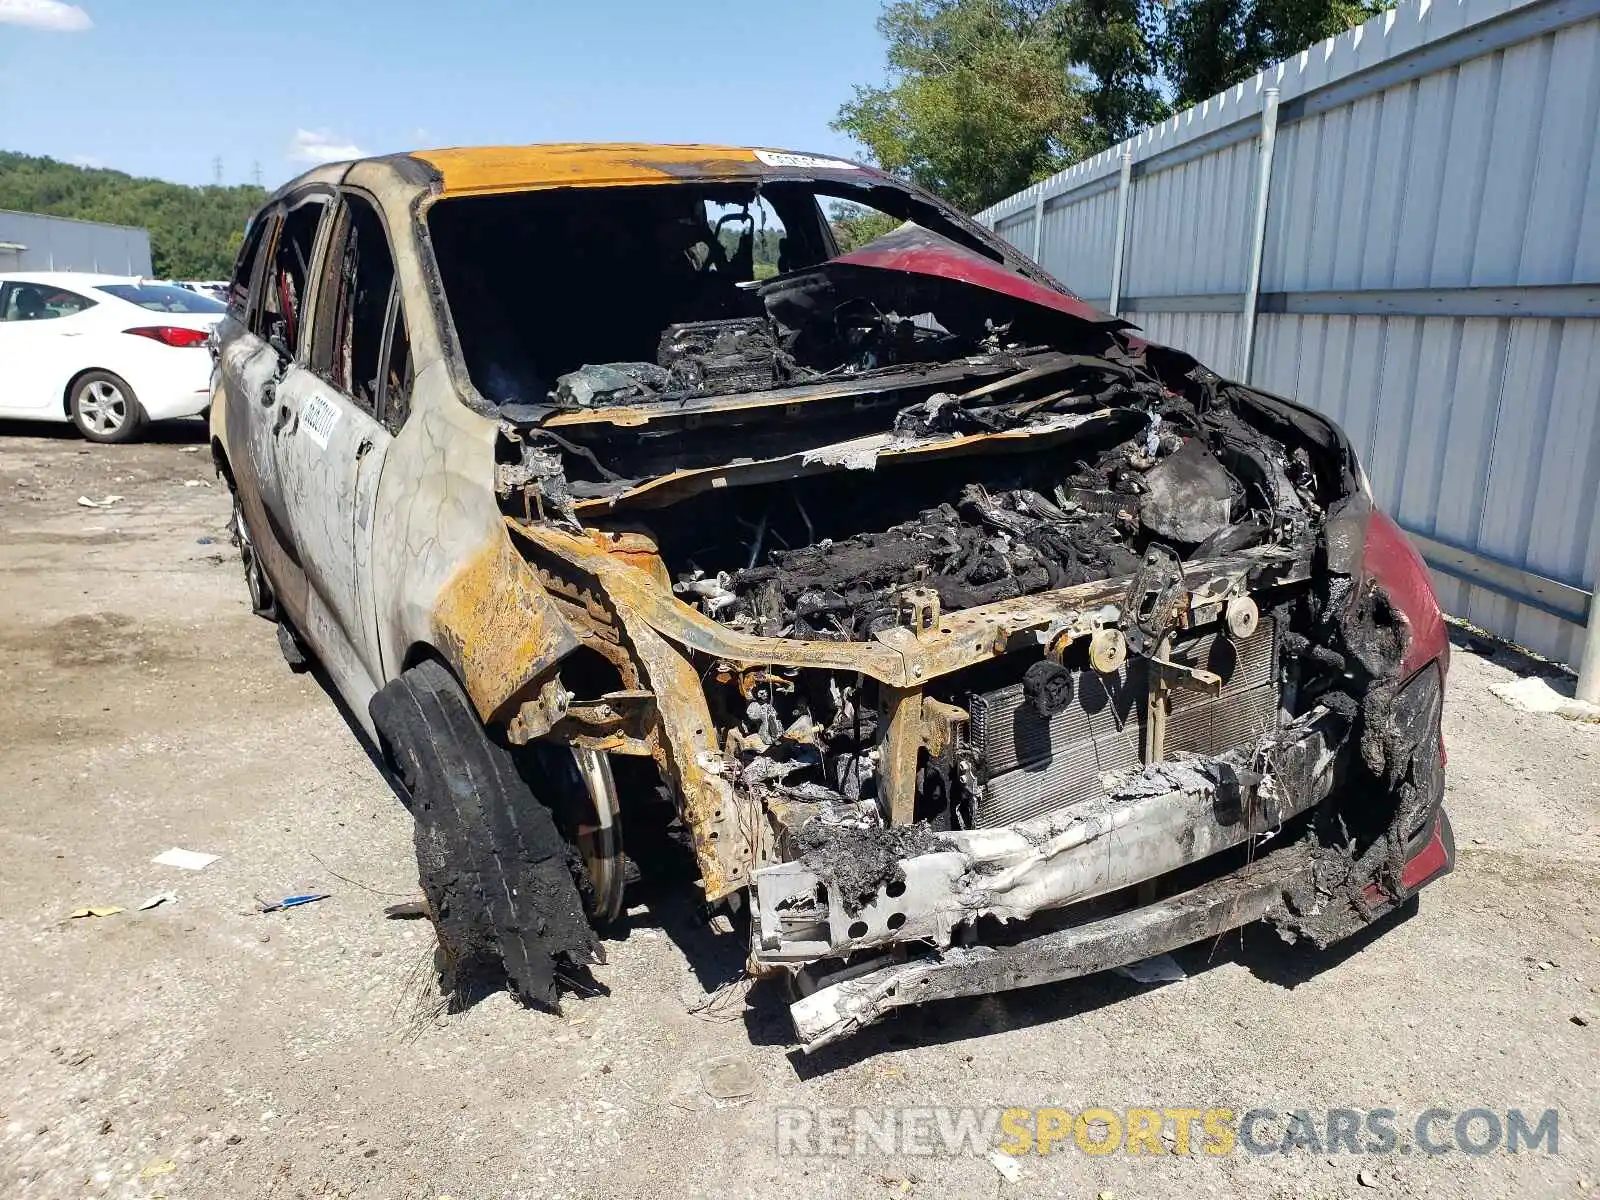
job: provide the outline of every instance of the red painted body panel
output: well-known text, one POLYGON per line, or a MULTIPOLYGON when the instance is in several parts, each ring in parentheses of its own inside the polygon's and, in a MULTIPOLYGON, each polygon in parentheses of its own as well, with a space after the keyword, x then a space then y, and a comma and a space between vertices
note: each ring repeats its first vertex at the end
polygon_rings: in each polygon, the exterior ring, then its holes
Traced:
POLYGON ((1097 324, 1124 324, 1077 297, 1033 281, 984 256, 919 227, 909 226, 885 235, 852 252, 833 258, 834 263, 927 275, 967 283, 1029 303, 1040 305, 1097 324))
POLYGON ((1401 668, 1401 677, 1406 679, 1435 658, 1440 659, 1442 672, 1448 668, 1448 632, 1434 592, 1426 564, 1399 526, 1382 511, 1374 509, 1368 522, 1363 557, 1364 570, 1382 585, 1410 624, 1411 636, 1401 668))

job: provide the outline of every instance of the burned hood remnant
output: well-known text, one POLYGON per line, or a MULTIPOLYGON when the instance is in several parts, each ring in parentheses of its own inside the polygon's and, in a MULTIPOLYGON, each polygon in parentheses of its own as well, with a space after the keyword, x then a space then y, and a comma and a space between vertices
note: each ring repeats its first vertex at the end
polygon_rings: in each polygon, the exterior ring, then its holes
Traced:
POLYGON ((700 901, 732 919, 755 975, 789 977, 798 1040, 809 1049, 850 1033, 901 1005, 1057 980, 1129 962, 1256 920, 1320 947, 1371 924, 1452 865, 1439 728, 1447 643, 1424 567, 1370 497, 1347 438, 1326 417, 1216 374, 1074 296, 1008 245, 918 190, 843 160, 764 149, 612 146, 443 151, 411 157, 387 211, 411 214, 399 233, 423 267, 401 299, 418 362, 408 424, 394 439, 384 481, 408 557, 436 571, 433 593, 381 595, 345 623, 429 621, 367 660, 394 671, 371 711, 392 760, 411 765, 419 854, 436 925, 463 962, 500 961, 520 995, 541 1005, 585 983, 600 946, 582 925, 619 917, 657 830, 693 855, 700 901), (475 504, 480 475, 491 521, 469 553, 434 530, 475 504), (444 747, 469 705, 486 732, 464 767, 444 747), (888 234, 855 245, 864 217, 888 234), (494 793, 463 802, 481 776, 494 793))

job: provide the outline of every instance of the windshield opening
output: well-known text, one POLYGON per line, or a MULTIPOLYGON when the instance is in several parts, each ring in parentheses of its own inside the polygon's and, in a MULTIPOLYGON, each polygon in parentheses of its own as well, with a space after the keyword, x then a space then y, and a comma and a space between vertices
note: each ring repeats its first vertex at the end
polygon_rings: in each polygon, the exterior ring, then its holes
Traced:
POLYGON ((775 180, 770 182, 551 190, 441 200, 428 212, 428 227, 451 315, 473 385, 492 404, 569 406, 775 387, 829 374, 957 355, 947 327, 931 317, 924 297, 862 297, 841 310, 827 341, 834 361, 808 364, 794 352, 808 337, 774 317, 771 289, 910 222, 1003 270, 1004 253, 920 197, 890 186, 775 180))

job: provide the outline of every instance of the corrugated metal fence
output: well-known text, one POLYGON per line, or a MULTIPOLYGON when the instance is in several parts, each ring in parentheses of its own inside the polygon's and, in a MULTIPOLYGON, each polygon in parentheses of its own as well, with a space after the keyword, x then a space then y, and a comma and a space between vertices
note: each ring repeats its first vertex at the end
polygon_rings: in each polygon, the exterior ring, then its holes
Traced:
POLYGON ((1405 0, 1399 6, 978 215, 1076 291, 1225 374, 1298 399, 1338 419, 1360 451, 1378 498, 1414 536, 1433 566, 1445 608, 1561 661, 1578 662, 1600 558, 1600 140, 1600 0, 1405 0))

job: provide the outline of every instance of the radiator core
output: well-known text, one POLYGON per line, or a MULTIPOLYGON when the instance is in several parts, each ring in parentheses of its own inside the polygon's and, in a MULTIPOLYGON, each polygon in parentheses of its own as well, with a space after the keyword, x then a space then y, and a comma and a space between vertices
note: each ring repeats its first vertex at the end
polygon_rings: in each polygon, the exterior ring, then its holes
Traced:
MULTIPOLYGON (((1108 772, 1138 767, 1142 763, 1149 694, 1147 662, 1132 659, 1112 676, 1086 669, 1073 672, 1072 703, 1053 717, 1043 718, 1025 701, 1021 682, 968 697, 972 743, 978 755, 981 788, 974 805, 975 828, 1001 827, 1104 793, 1100 777, 1108 772)), ((1217 755, 1250 742, 1277 724, 1279 712, 1277 644, 1273 622, 1264 619, 1248 639, 1236 640, 1214 631, 1178 641, 1171 660, 1215 672, 1224 680, 1219 697, 1183 688, 1168 690, 1165 755, 1181 752, 1217 755)))

